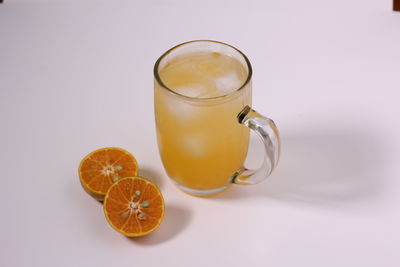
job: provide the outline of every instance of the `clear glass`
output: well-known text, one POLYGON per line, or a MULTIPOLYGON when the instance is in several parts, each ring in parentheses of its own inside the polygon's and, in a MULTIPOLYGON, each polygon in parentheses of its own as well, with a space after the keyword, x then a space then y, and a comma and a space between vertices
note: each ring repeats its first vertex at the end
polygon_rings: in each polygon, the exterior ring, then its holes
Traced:
POLYGON ((160 57, 154 66, 154 94, 157 137, 160 154, 165 169, 168 175, 180 189, 190 194, 201 196, 206 196, 222 191, 227 188, 233 183, 242 184, 252 184, 257 183, 269 176, 277 164, 280 148, 278 132, 273 121, 262 116, 250 108, 252 99, 252 87, 251 83, 252 69, 249 61, 245 55, 237 49, 229 45, 220 42, 204 40, 199 40, 181 44, 169 50, 160 57), (182 95, 167 87, 160 77, 159 72, 169 62, 179 56, 199 51, 204 52, 216 52, 237 59, 246 71, 246 78, 240 87, 223 95, 207 98, 190 97, 182 95), (249 139, 249 129, 256 131, 264 142, 266 154, 263 165, 257 170, 249 170, 243 166, 247 154, 249 139))

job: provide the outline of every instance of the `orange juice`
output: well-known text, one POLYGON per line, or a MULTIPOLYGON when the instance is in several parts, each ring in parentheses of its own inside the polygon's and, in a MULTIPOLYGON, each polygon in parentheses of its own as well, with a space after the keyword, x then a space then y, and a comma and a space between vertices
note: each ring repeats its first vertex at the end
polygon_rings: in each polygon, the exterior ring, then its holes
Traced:
POLYGON ((219 189, 226 187, 230 184, 230 177, 242 166, 246 156, 248 147, 249 129, 238 123, 237 115, 246 105, 251 106, 251 83, 244 85, 248 76, 248 70, 234 57, 216 52, 192 52, 176 56, 159 68, 158 72, 163 85, 155 81, 155 111, 158 143, 162 160, 168 175, 184 190, 203 191, 219 189))

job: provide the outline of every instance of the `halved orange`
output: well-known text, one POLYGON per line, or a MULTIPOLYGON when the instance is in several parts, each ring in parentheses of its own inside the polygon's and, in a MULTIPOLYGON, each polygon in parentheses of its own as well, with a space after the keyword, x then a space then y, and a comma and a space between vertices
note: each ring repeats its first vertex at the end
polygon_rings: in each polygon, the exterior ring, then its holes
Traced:
POLYGON ((124 177, 135 176, 138 174, 138 165, 136 159, 127 151, 121 148, 111 147, 107 147, 96 150, 87 155, 81 162, 78 170, 81 183, 86 192, 87 192, 96 199, 102 201, 104 198, 107 191, 113 183, 124 177))
POLYGON ((126 177, 114 183, 109 189, 106 195, 103 206, 105 215, 108 222, 115 230, 127 236, 132 237, 147 235, 157 229, 164 217, 164 201, 161 193, 156 184, 145 178, 139 177, 126 177))

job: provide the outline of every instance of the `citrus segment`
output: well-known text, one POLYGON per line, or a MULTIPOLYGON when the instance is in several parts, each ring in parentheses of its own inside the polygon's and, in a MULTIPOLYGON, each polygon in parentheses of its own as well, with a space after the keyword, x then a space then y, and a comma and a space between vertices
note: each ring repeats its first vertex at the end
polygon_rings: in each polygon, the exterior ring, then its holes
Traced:
POLYGON ((149 180, 141 177, 128 177, 117 181, 109 188, 104 201, 104 212, 107 220, 112 227, 117 231, 127 236, 140 236, 148 234, 155 230, 160 224, 164 216, 164 201, 161 193, 156 185, 149 180))
POLYGON ((107 191, 112 184, 122 178, 132 176, 136 176, 138 172, 138 167, 136 159, 127 151, 120 148, 110 147, 96 150, 87 155, 81 162, 79 168, 79 175, 82 186, 87 192, 95 198, 102 201, 107 191))

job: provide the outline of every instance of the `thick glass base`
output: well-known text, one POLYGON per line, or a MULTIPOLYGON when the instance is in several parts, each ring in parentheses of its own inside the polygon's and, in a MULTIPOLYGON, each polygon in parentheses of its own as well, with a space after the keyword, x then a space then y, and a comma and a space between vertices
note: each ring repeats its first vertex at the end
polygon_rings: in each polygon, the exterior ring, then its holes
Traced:
POLYGON ((183 186, 178 183, 174 181, 174 183, 177 187, 178 188, 184 192, 191 195, 201 197, 209 197, 219 193, 227 189, 231 186, 231 184, 215 189, 205 190, 201 190, 193 189, 183 186))

